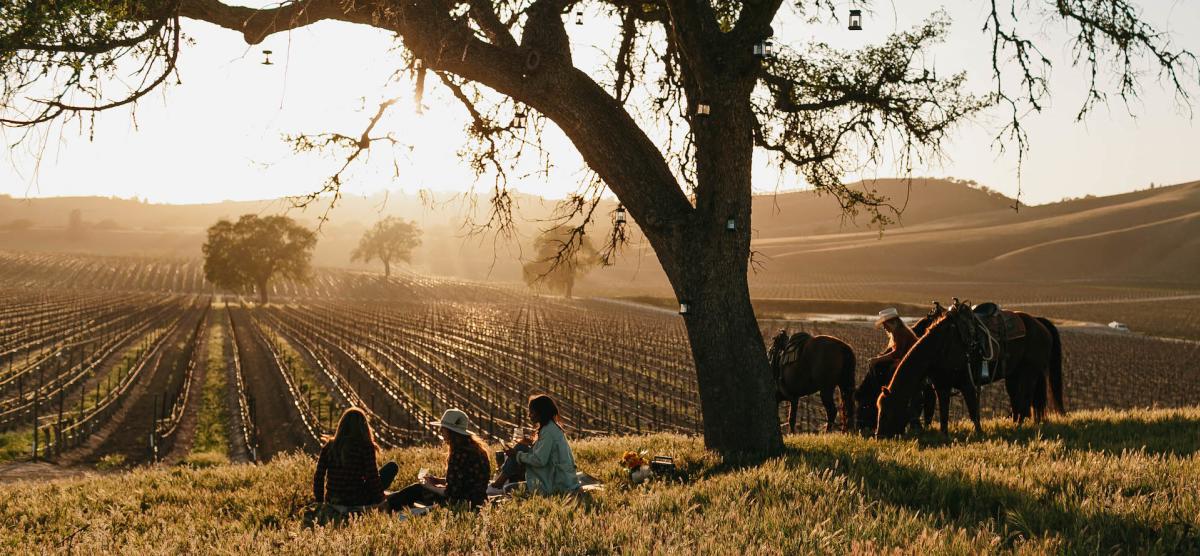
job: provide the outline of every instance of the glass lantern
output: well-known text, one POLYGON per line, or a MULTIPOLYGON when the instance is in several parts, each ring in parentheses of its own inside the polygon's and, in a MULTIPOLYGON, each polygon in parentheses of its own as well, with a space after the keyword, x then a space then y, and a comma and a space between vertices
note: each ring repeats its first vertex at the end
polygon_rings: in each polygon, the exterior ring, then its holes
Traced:
POLYGON ((862 11, 859 9, 851 9, 849 13, 849 22, 848 29, 850 30, 857 31, 862 30, 862 11))

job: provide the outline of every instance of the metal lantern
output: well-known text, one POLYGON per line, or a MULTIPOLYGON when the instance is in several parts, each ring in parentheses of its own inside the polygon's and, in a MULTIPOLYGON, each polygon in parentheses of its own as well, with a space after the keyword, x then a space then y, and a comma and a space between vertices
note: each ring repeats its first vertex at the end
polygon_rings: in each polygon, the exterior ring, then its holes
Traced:
POLYGON ((689 315, 691 311, 691 303, 685 300, 681 300, 680 302, 679 315, 689 315))
POLYGON ((263 53, 265 57, 264 62, 263 60, 262 65, 273 65, 273 64, 270 59, 270 55, 272 54, 272 50, 263 50, 263 53))
POLYGON ((729 231, 736 231, 737 227, 736 219, 733 217, 729 217, 726 222, 725 228, 729 231))
POLYGON ((584 22, 583 17, 583 8, 578 8, 575 13, 576 17, 575 21, 576 25, 583 25, 584 22))
POLYGON ((849 13, 849 22, 848 29, 856 31, 862 30, 862 11, 859 9, 851 9, 849 13))
POLYGON ((626 223, 627 219, 627 212, 623 205, 618 205, 616 212, 616 222, 618 225, 622 225, 626 223))
POLYGON ((769 38, 759 43, 756 43, 753 48, 753 52, 755 56, 761 59, 771 59, 774 55, 774 44, 769 38))
POLYGON ((705 103, 697 103, 696 114, 699 116, 708 116, 711 112, 711 108, 709 104, 705 103))
POLYGON ((512 127, 519 129, 525 128, 527 121, 527 117, 526 113, 524 109, 518 109, 515 113, 513 118, 512 127))

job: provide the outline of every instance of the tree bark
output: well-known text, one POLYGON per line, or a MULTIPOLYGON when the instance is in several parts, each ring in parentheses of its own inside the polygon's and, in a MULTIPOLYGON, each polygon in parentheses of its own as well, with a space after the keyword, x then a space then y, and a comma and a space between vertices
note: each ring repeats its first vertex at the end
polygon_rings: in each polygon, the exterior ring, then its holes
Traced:
POLYGON ((696 139, 696 206, 684 238, 673 243, 684 247, 674 256, 660 258, 681 300, 690 303, 689 315, 684 316, 697 372, 706 446, 726 455, 766 456, 778 453, 782 448, 773 381, 761 332, 751 303, 748 283, 752 189, 753 118, 748 101, 750 82, 739 83, 731 78, 724 90, 709 94, 713 114, 697 121, 693 128, 696 139))
POLYGON ((778 427, 777 404, 774 400, 775 388, 771 382, 765 347, 750 300, 746 275, 726 268, 715 271, 707 282, 698 285, 695 298, 686 299, 691 305, 689 314, 684 317, 697 374, 706 447, 727 455, 764 456, 778 453, 782 447, 782 438, 778 427))

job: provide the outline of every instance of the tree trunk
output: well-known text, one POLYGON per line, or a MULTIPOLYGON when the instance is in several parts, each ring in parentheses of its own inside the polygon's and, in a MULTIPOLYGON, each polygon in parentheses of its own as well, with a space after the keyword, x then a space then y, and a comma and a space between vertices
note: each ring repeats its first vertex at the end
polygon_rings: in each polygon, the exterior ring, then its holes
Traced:
POLYGON ((268 280, 260 280, 257 286, 259 297, 260 304, 264 306, 268 304, 268 280))
POLYGON ((574 281, 574 277, 569 277, 565 283, 565 295, 564 293, 566 299, 571 299, 573 294, 574 281))
POLYGON ((782 437, 779 429, 775 391, 767 361, 766 350, 751 303, 745 274, 726 266, 714 269, 709 280, 697 288, 695 298, 684 299, 690 304, 689 314, 684 317, 697 374, 706 446, 727 456, 764 456, 778 453, 782 447, 782 437))
POLYGON ((693 126, 696 139, 696 204, 691 223, 675 244, 681 246, 675 256, 659 257, 665 268, 675 266, 673 283, 680 300, 691 304, 685 319, 697 373, 706 446, 725 455, 767 456, 783 449, 775 397, 776 389, 768 363, 765 346, 751 302, 747 280, 751 234, 753 119, 748 100, 750 81, 739 86, 731 78, 729 88, 711 95, 713 113, 693 126))
POLYGON ((385 279, 390 279, 390 261, 387 259, 381 259, 384 265, 385 269, 385 279))

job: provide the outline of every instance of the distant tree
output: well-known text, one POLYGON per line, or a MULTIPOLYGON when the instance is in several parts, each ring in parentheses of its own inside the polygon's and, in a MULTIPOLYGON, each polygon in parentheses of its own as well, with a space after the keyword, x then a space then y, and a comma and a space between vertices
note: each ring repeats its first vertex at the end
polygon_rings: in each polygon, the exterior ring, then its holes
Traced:
POLYGON ((529 287, 540 287, 563 293, 566 298, 572 298, 575 281, 601 262, 600 257, 591 243, 586 237, 575 234, 568 228, 557 227, 544 231, 534 242, 535 259, 523 265, 523 279, 529 287))
POLYGON ((117 230, 122 229, 122 226, 112 219, 105 219, 94 225, 95 229, 100 230, 117 230))
POLYGON ((85 235, 85 225, 83 221, 82 213, 80 209, 74 209, 70 212, 67 230, 68 236, 71 240, 81 240, 85 235))
POLYGON ((272 216, 262 217, 247 213, 234 222, 222 219, 208 229, 206 242, 203 246, 205 278, 216 286, 236 291, 257 290, 261 304, 268 303, 268 287, 271 280, 277 277, 306 280, 310 270, 311 253, 317 241, 315 233, 285 216, 272 216))
POLYGON ((395 261, 411 262, 411 251, 421 245, 421 231, 415 224, 396 217, 388 217, 379 221, 369 230, 364 233, 351 255, 351 260, 368 263, 377 259, 383 263, 385 270, 385 276, 390 277, 391 263, 395 261))

